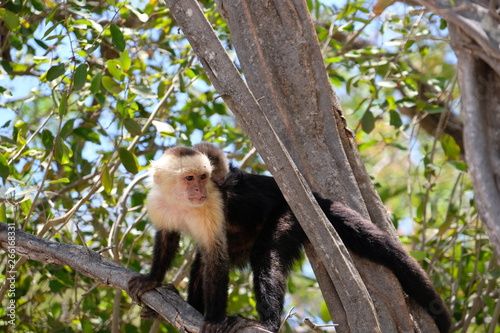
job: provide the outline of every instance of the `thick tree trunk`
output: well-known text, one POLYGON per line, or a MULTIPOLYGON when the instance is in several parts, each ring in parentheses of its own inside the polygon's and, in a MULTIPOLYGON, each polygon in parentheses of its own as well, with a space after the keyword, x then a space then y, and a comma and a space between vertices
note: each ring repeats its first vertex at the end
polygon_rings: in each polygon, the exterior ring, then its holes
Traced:
MULTIPOLYGON (((403 294, 392 274, 379 265, 371 265, 369 269, 363 267, 369 264, 360 259, 355 259, 377 302, 374 306, 358 273, 334 229, 329 223, 313 198, 307 183, 326 196, 347 203, 382 227, 393 232, 385 211, 354 148, 342 118, 339 107, 326 75, 317 40, 306 6, 302 1, 240 1, 218 2, 222 13, 228 21, 244 72, 252 91, 247 87, 195 2, 191 0, 178 1, 166 0, 170 10, 198 56, 213 84, 235 115, 239 123, 261 154, 307 234, 320 261, 313 267, 323 267, 328 277, 320 284, 328 286, 323 291, 336 287, 336 292, 324 296, 327 301, 338 296, 338 301, 329 304, 343 304, 332 309, 334 321, 342 320, 339 329, 346 332, 381 332, 411 331, 413 327, 403 294)), ((420 317, 413 313, 413 318, 423 318, 433 326, 432 320, 426 315, 420 317)))
POLYGON ((500 258, 500 114, 500 72, 491 67, 489 63, 470 50, 477 46, 462 29, 454 25, 450 25, 450 34, 452 38, 452 45, 458 58, 459 80, 461 90, 462 110, 462 115, 464 119, 464 139, 466 150, 466 158, 472 177, 476 203, 481 219, 484 223, 498 258, 500 258))
POLYGON ((500 3, 496 1, 490 1, 480 0, 476 1, 460 0, 451 2, 447 0, 416 0, 423 6, 447 20, 451 39, 451 44, 458 58, 459 84, 461 89, 462 109, 462 115, 464 119, 464 142, 466 154, 466 158, 472 177, 476 202, 481 219, 485 226, 500 264, 500 107, 499 92, 500 84, 500 3))

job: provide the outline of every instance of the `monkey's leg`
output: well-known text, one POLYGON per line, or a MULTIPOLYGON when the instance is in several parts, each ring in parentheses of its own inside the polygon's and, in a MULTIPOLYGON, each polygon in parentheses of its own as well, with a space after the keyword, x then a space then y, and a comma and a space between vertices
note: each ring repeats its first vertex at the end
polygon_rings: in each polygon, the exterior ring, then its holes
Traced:
POLYGON ((287 212, 263 229, 255 244, 251 254, 250 261, 254 276, 254 288, 257 304, 257 310, 262 324, 270 331, 277 332, 280 326, 281 317, 286 289, 287 278, 295 260, 299 259, 301 255, 302 242, 305 237, 302 230, 291 213, 287 212))
POLYGON ((156 234, 153 253, 153 261, 151 270, 149 274, 137 276, 130 279, 128 285, 128 292, 132 299, 138 303, 142 303, 140 301, 141 296, 146 292, 159 286, 163 280, 166 272, 170 267, 179 247, 180 233, 164 230, 158 230, 156 234))
POLYGON ((204 295, 203 290, 203 273, 204 271, 200 252, 197 252, 194 260, 191 267, 188 290, 188 303, 201 313, 204 313, 204 303, 203 299, 204 295))
POLYGON ((225 319, 228 293, 229 275, 229 259, 225 240, 220 242, 216 242, 217 245, 207 251, 202 252, 201 258, 203 267, 203 299, 205 306, 205 321, 213 323, 221 322, 225 319))

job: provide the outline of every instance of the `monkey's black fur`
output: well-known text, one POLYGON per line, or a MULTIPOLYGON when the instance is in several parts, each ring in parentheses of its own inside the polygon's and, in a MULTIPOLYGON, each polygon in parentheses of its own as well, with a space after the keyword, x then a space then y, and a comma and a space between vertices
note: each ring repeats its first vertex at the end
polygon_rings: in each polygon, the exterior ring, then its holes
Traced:
MULTIPOLYGON (((208 253, 199 250, 191 269, 187 301, 206 316, 202 332, 220 332, 229 333, 241 327, 256 325, 258 324, 237 316, 225 319, 227 300, 228 276, 229 267, 245 267, 250 263, 254 278, 254 288, 261 325, 273 332, 278 332, 283 307, 287 278, 294 262, 301 257, 302 246, 307 238, 273 178, 266 176, 249 174, 232 166, 223 181, 217 181, 218 188, 225 198, 225 205, 227 246, 221 245, 215 250, 208 253)), ((433 318, 441 333, 449 332, 451 322, 446 306, 431 284, 425 273, 414 259, 408 255, 398 242, 354 211, 340 203, 335 203, 316 195, 316 199, 348 249, 361 256, 381 264, 392 270, 400 282, 405 292, 426 310, 433 318)), ((152 270, 150 274, 132 279, 129 283, 129 292, 136 301, 146 291, 155 287, 161 283, 166 272, 170 267, 179 242, 179 234, 174 231, 158 230, 155 242, 152 270)), ((202 152, 213 158, 210 146, 204 146, 202 152)))
MULTIPOLYGON (((231 265, 243 266, 249 260, 254 273, 254 286, 260 319, 267 328, 273 331, 278 330, 283 304, 287 277, 294 261, 301 257, 302 245, 307 238, 288 205, 274 179, 271 177, 246 173, 232 166, 225 183, 220 188, 226 195, 228 247, 231 265)), ((333 202, 315 195, 316 199, 348 249, 361 256, 381 264, 392 270, 400 282, 405 292, 427 311, 433 317, 441 333, 450 331, 450 318, 444 303, 417 262, 402 248, 401 244, 356 212, 342 204, 333 202)), ((195 268, 191 276, 199 276, 195 268)), ((196 299, 202 296, 190 296, 196 299)))

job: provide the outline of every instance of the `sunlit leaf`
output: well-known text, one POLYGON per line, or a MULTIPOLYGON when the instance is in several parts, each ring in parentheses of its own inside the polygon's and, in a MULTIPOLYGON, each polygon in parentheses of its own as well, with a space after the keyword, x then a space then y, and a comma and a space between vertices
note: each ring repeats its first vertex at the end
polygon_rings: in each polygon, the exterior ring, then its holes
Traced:
POLYGON ((73 155, 73 153, 70 147, 63 141, 61 137, 57 137, 55 140, 55 146, 54 157, 56 161, 63 165, 69 163, 70 160, 73 155))
MULTIPOLYGON (((0 204, 0 221, 7 221, 7 211, 6 206, 4 202, 3 202, 1 203, 0 204)), ((5 181, 4 182, 5 184, 5 181)))
POLYGON ((19 29, 20 25, 19 16, 11 11, 4 8, 0 8, 0 17, 3 21, 4 26, 9 30, 15 30, 19 29))
POLYGON ((134 6, 127 4, 126 7, 132 12, 136 15, 139 20, 140 21, 144 23, 148 21, 149 17, 148 15, 138 8, 134 6))
POLYGON ((453 137, 445 133, 440 137, 441 144, 446 155, 449 160, 460 160, 460 155, 461 151, 460 148, 455 141, 453 137))
POLYGON ((122 67, 121 69, 125 72, 126 72, 130 69, 131 63, 131 59, 129 55, 129 51, 128 50, 124 50, 120 55, 120 62, 122 67))
POLYGON ((156 128, 159 132, 170 133, 176 132, 175 131, 175 130, 171 125, 167 123, 161 122, 154 120, 152 123, 156 128))
POLYGON ((320 311, 320 316, 323 321, 326 322, 326 323, 331 321, 331 318, 330 313, 327 306, 325 301, 323 301, 321 302, 320 311))
POLYGON ((64 183, 70 183, 70 180, 67 178, 59 178, 61 179, 51 180, 53 181, 48 181, 47 184, 51 184, 64 183))
POLYGON ((116 59, 112 59, 107 61, 107 68, 110 73, 115 79, 119 81, 123 81, 125 74, 122 70, 121 68, 121 64, 120 60, 116 59))
POLYGON ((111 77, 107 76, 103 76, 101 82, 105 89, 110 92, 114 94, 118 94, 119 93, 123 90, 121 86, 115 81, 111 77))
POLYGON ((3 180, 4 185, 6 182, 6 180, 10 173, 10 170, 9 165, 7 160, 3 154, 0 154, 0 176, 3 180))
POLYGON ((113 188, 113 179, 110 173, 110 171, 108 166, 107 164, 103 166, 102 173, 102 184, 104 188, 107 193, 111 193, 111 191, 113 188))

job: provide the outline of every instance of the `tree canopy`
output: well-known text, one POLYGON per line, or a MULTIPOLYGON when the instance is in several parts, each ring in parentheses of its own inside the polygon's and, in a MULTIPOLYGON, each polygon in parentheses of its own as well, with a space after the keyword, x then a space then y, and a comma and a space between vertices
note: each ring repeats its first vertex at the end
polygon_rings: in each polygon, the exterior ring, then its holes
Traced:
MULTIPOLYGON (((158 1, 85 1, 51 2, 10 0, 0 5, 0 178, 0 221, 47 240, 83 246, 134 272, 147 272, 151 261, 152 231, 144 206, 147 190, 146 169, 169 145, 208 141, 221 145, 234 163, 251 172, 267 172, 265 164, 223 100, 224 91, 216 91, 199 58, 167 6, 158 1)), ((458 23, 414 4, 354 1, 326 5, 319 1, 307 1, 331 85, 337 92, 348 127, 354 131, 356 147, 403 243, 415 258, 420 261, 453 313, 455 329, 470 332, 496 332, 500 315, 498 262, 479 216, 462 138, 461 95, 457 74, 457 59, 450 47, 449 22, 458 23)), ((172 326, 139 319, 139 309, 122 290, 109 288, 67 266, 58 266, 8 255, 0 261, 0 298, 5 306, 0 309, 0 324, 9 326, 9 303, 15 299, 15 326, 18 331, 115 331, 173 330, 172 326), (14 293, 8 278, 15 275, 14 293)), ((305 262, 293 270, 286 307, 292 310, 284 331, 291 331, 308 316, 317 324, 331 320, 310 268, 305 262)), ((248 272, 232 273, 228 313, 256 316, 248 272)), ((199 1, 206 18, 239 69, 240 63, 228 25, 213 1, 199 1)), ((166 277, 183 291, 194 244, 186 237, 174 270, 166 277)))

